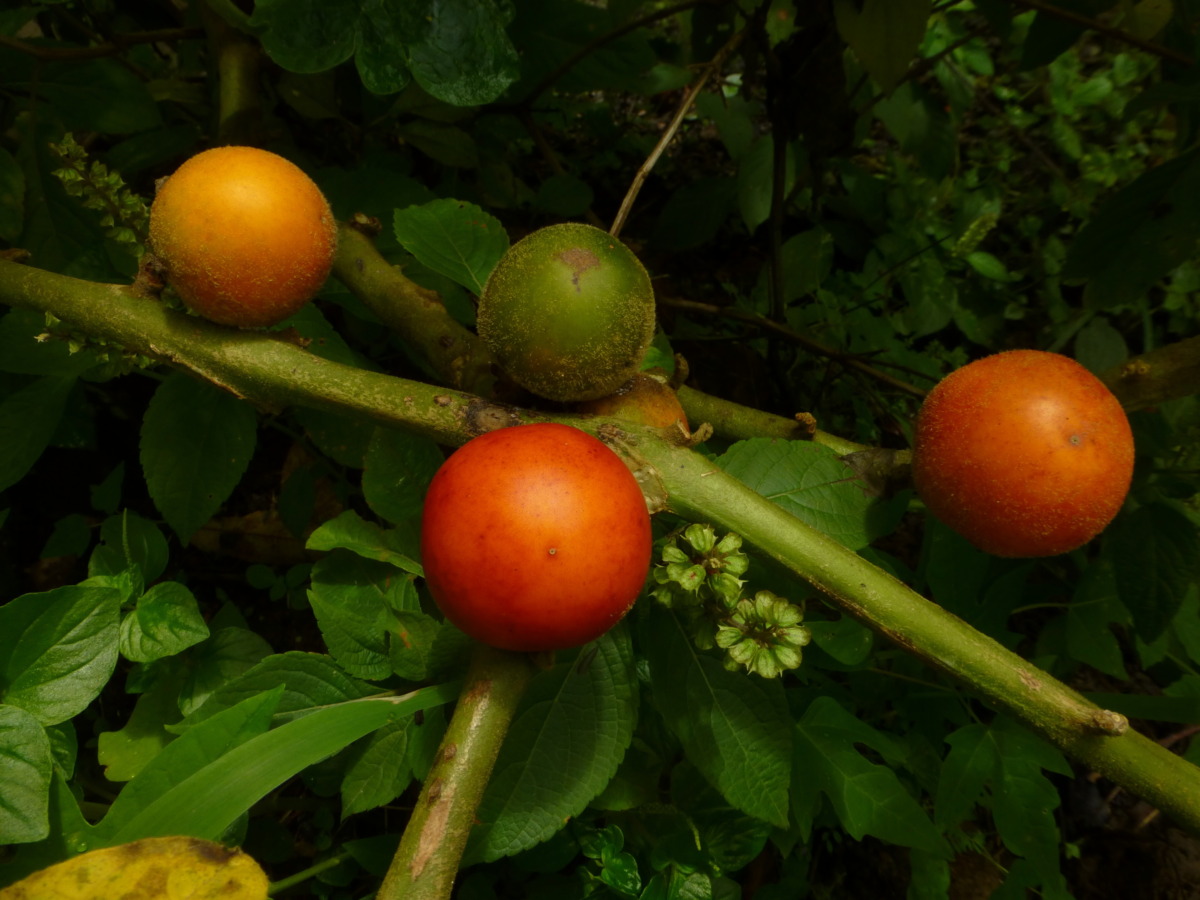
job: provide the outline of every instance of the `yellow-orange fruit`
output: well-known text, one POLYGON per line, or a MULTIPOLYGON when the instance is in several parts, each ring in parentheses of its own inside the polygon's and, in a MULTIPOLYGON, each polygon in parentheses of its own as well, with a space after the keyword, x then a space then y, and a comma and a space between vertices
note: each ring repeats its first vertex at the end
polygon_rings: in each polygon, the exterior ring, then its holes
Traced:
POLYGON ((650 374, 639 372, 612 394, 594 400, 579 402, 575 408, 580 412, 597 415, 619 417, 640 424, 660 428, 673 427, 678 421, 686 433, 688 428, 687 418, 674 390, 650 374))
POLYGON ((162 184, 152 204, 150 218, 150 247, 165 267, 167 280, 191 310, 215 322, 242 327, 263 327, 277 324, 299 310, 315 295, 329 274, 336 245, 336 225, 328 203, 315 183, 296 165, 273 153, 252 147, 228 146, 206 150, 188 160, 162 184))
POLYGON ((1130 425, 1120 403, 1104 384, 1079 363, 1060 354, 1018 349, 983 358, 951 373, 929 393, 916 420, 913 450, 913 480, 919 496, 934 515, 984 551, 1003 557, 1038 557, 1061 554, 1081 546, 1105 528, 1122 506, 1132 480, 1134 445, 1130 425))

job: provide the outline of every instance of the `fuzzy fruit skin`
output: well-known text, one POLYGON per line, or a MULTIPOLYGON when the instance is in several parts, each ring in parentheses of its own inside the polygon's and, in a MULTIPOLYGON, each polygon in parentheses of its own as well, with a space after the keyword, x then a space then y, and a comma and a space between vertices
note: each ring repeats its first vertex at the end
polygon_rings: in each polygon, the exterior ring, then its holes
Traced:
POLYGON ((558 401, 590 400, 612 393, 637 371, 655 332, 654 289, 642 264, 626 246, 602 230, 582 223, 562 223, 542 228, 519 241, 506 252, 488 278, 477 309, 478 334, 513 381, 539 396, 558 401))
POLYGON ((302 170, 278 155, 253 147, 225 146, 203 151, 184 162, 163 184, 151 205, 150 246, 165 268, 168 281, 191 310, 212 321, 241 328, 274 326, 296 312, 314 296, 329 275, 336 246, 336 223, 323 193, 302 170))
POLYGON ((577 411, 594 415, 620 417, 639 424, 660 428, 672 428, 679 424, 685 434, 689 434, 687 417, 674 390, 650 374, 639 372, 610 395, 577 404, 577 411))
POLYGON ((1083 545, 1106 527, 1123 504, 1131 482, 1135 449, 1129 422, 1117 399, 1092 373, 1070 358, 1042 351, 1013 350, 980 359, 950 374, 929 393, 917 417, 913 449, 913 480, 919 496, 934 515, 985 552, 1004 557, 1037 557, 1061 554, 1083 545))
POLYGON ((645 502, 636 480, 617 455, 597 439, 569 426, 548 423, 506 427, 474 438, 451 455, 434 476, 425 499, 420 550, 427 585, 443 614, 466 634, 495 647, 519 651, 557 650, 582 645, 600 636, 619 621, 639 595, 651 563, 651 525, 645 502))

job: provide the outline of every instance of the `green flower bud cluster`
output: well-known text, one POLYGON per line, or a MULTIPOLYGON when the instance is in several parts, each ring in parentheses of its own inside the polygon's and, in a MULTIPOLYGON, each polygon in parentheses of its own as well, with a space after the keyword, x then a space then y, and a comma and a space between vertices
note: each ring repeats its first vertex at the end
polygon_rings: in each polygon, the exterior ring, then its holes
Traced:
POLYGON ((951 252, 954 257, 963 258, 973 253, 998 223, 999 217, 996 213, 986 212, 975 218, 955 243, 951 252))
POLYGON ((718 542, 713 527, 695 523, 667 541, 662 551, 662 563, 653 569, 654 588, 651 593, 657 601, 676 611, 689 626, 694 642, 702 651, 718 647, 726 652, 725 666, 732 670, 741 668, 769 679, 801 665, 802 649, 811 639, 810 630, 802 624, 803 608, 768 591, 758 591, 752 599, 741 596, 744 582, 740 577, 748 570, 749 558, 741 549, 741 536, 729 533, 718 542))
POLYGON ((119 243, 130 245, 136 257, 140 258, 144 254, 150 212, 145 202, 140 196, 128 189, 120 175, 99 162, 89 162, 86 150, 76 142, 72 134, 67 133, 59 144, 50 144, 52 150, 64 165, 53 172, 63 185, 68 194, 79 199, 85 207, 99 211, 101 215, 100 223, 110 238, 119 243))

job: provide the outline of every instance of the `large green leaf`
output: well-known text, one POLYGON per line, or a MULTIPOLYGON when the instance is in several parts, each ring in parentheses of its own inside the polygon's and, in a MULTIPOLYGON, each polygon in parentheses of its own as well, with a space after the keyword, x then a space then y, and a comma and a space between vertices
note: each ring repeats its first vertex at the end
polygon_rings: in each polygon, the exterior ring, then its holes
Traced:
POLYGON ((455 692, 447 688, 429 688, 404 696, 351 701, 317 709, 310 714, 269 731, 264 731, 282 694, 283 687, 254 696, 198 726, 167 747, 145 770, 126 787, 97 830, 97 838, 105 847, 153 836, 179 834, 215 840, 257 801, 297 773, 389 723, 452 700, 455 692))
POLYGON ((119 592, 103 587, 67 586, 47 592, 21 595, 0 607, 0 702, 21 707, 46 726, 66 721, 85 709, 100 692, 114 670, 117 661, 119 592))
POLYGON ((865 547, 876 535, 872 523, 874 503, 854 474, 829 448, 810 442, 777 440, 758 438, 739 442, 717 460, 722 469, 797 517, 855 550, 865 547))
POLYGON ((864 68, 886 93, 890 93, 905 75, 923 40, 932 5, 930 0, 845 0, 835 0, 834 9, 838 30, 864 68))
POLYGON ((1193 257, 1200 232, 1200 151, 1191 151, 1151 169, 1123 187, 1104 203, 1071 243, 1061 274, 1064 279, 1087 279, 1087 296, 1099 306, 1109 306, 1136 300, 1171 270, 1193 257))
POLYGON ((460 284, 476 295, 481 294, 488 276, 509 246, 507 234, 499 221, 473 204, 453 199, 438 199, 425 204, 395 210, 394 227, 397 240, 423 264, 460 284))
POLYGON ((281 687, 282 692, 274 712, 277 721, 301 717, 317 709, 378 694, 380 689, 351 677, 330 658, 322 654, 298 651, 268 656, 220 687, 175 730, 192 730, 208 719, 255 696, 281 687))
POLYGON ((251 22, 262 30, 261 38, 263 47, 271 58, 282 67, 294 72, 311 73, 324 71, 350 58, 357 46, 361 5, 360 0, 257 0, 251 22))
POLYGON ((664 721, 682 743, 686 756, 733 807, 782 828, 788 821, 788 789, 792 764, 792 724, 781 683, 725 669, 719 658, 697 652, 684 626, 672 612, 656 605, 644 619, 641 644, 649 663, 652 694, 664 721))
POLYGON ((376 680, 385 679, 392 674, 388 639, 397 629, 395 612, 404 607, 406 598, 410 596, 415 602, 415 592, 410 594, 411 581, 389 564, 363 558, 344 551, 334 551, 314 565, 308 597, 329 652, 346 671, 355 677, 376 680))
POLYGON ((407 0, 398 6, 397 35, 403 42, 406 59, 415 79, 432 97, 457 106, 471 106, 490 102, 498 97, 517 79, 520 69, 517 54, 505 31, 513 10, 510 4, 493 0, 407 0))
POLYGON ((121 653, 128 659, 137 662, 149 662, 176 654, 208 637, 209 631, 194 596, 186 586, 177 582, 165 581, 151 587, 137 602, 136 608, 127 614, 121 623, 120 640, 121 653))
POLYGON ((1117 518, 1104 535, 1105 556, 1112 560, 1118 597, 1132 615, 1135 628, 1141 638, 1148 642, 1154 641, 1165 631, 1178 610, 1200 567, 1200 535, 1195 524, 1187 515, 1171 504, 1159 501, 1147 504, 1117 518))
POLYGON ((378 427, 372 438, 365 457, 362 484, 364 499, 376 514, 393 523, 400 523, 420 513, 425 492, 431 479, 446 457, 432 439, 393 428, 378 427))
POLYGON ((141 430, 141 461, 152 500, 181 540, 186 543, 196 531, 215 514, 239 482, 250 461, 256 441, 257 419, 254 408, 230 394, 179 370, 158 387, 146 411, 141 430))
POLYGON ((415 575, 422 575, 423 571, 415 558, 417 554, 416 542, 399 530, 386 530, 375 524, 367 521, 350 509, 322 525, 310 535, 306 545, 308 549, 327 551, 342 548, 368 559, 378 560, 415 575))
POLYGON ((0 844, 26 843, 46 838, 50 829, 48 811, 50 785, 53 770, 50 741, 44 728, 30 712, 15 706, 0 704, 0 844))
POLYGON ((534 679, 526 693, 505 740, 477 816, 479 822, 472 831, 465 859, 476 861, 494 859, 526 849, 552 836, 571 818, 578 815, 612 778, 631 740, 636 716, 637 682, 629 636, 624 626, 618 626, 599 640, 576 659, 567 660, 534 679))
POLYGON ((902 784, 892 768, 868 760, 857 747, 860 743, 877 750, 883 746, 885 756, 896 756, 891 740, 850 714, 831 697, 823 696, 814 701, 796 727, 797 768, 794 788, 798 812, 803 809, 810 824, 816 792, 820 792, 828 799, 846 832, 856 840, 870 834, 892 843, 946 856, 950 856, 950 849, 919 803, 902 784))
POLYGON ((75 378, 47 375, 17 390, 0 400, 0 490, 4 490, 24 477, 44 451, 60 421, 67 398, 75 382, 75 378))
POLYGON ((411 767, 407 758, 408 733, 413 721, 407 719, 387 724, 370 736, 351 758, 341 784, 342 818, 392 802, 412 781, 411 767))
POLYGON ((260 30, 263 46, 274 61, 290 71, 312 73, 324 71, 354 56, 356 67, 367 89, 379 94, 400 91, 413 79, 431 96, 457 106, 479 105, 495 100, 519 76, 519 59, 506 31, 512 8, 494 0, 407 0, 403 4, 377 0, 259 0, 250 22, 260 30))

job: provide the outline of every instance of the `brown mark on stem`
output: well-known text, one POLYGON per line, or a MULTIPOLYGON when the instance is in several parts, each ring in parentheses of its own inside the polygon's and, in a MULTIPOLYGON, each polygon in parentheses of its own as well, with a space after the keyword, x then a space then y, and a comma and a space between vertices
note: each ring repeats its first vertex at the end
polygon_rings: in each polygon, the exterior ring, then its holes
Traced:
POLYGON ((420 877, 426 866, 434 856, 444 836, 449 818, 451 807, 451 794, 443 794, 443 781, 438 777, 431 785, 427 795, 427 801, 431 808, 426 824, 422 831, 420 841, 412 860, 411 871, 414 880, 420 877))

